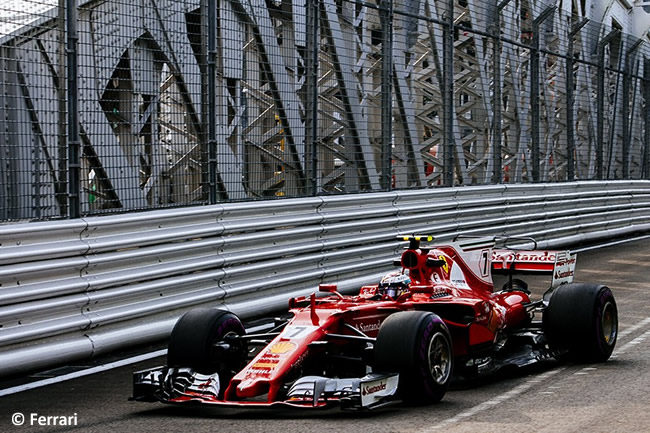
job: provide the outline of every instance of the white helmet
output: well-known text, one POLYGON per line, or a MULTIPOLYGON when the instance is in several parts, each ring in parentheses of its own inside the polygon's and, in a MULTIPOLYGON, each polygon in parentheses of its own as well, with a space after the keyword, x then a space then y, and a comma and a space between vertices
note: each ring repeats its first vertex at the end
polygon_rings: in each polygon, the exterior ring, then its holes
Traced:
POLYGON ((383 295, 387 295, 392 298, 396 298, 405 292, 406 292, 411 282, 411 280, 408 274, 398 271, 394 271, 385 275, 381 280, 378 287, 379 294, 383 295))

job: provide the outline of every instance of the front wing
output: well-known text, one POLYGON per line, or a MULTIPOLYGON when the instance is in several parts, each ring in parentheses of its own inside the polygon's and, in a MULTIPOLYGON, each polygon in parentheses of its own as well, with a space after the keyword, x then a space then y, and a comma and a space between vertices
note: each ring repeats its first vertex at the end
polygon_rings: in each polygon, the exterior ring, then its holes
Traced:
POLYGON ((282 406, 296 408, 327 408, 338 405, 343 409, 359 410, 374 409, 395 403, 399 378, 399 374, 369 374, 361 378, 330 378, 318 376, 305 376, 295 381, 288 390, 284 399, 275 401, 267 401, 264 396, 247 400, 225 400, 221 398, 218 374, 207 375, 198 373, 189 368, 176 368, 159 367, 152 369, 135 372, 133 378, 133 396, 130 400, 149 402, 161 402, 175 404, 185 404, 189 403, 219 406, 242 407, 267 407, 282 406))

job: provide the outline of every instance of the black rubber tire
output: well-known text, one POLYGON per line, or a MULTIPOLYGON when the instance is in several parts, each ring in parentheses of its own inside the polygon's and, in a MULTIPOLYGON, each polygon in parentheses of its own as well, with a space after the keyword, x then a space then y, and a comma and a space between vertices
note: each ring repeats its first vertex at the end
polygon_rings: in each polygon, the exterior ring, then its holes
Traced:
POLYGON ((201 374, 211 374, 217 372, 221 375, 229 375, 230 371, 240 368, 238 360, 231 357, 219 357, 215 352, 213 345, 222 340, 227 334, 234 333, 238 335, 243 335, 245 330, 239 318, 233 313, 213 308, 198 308, 186 312, 176 323, 171 334, 168 346, 168 367, 188 367, 201 374))
POLYGON ((552 348, 567 350, 572 359, 581 362, 604 362, 609 358, 616 344, 618 325, 618 319, 616 303, 610 288, 602 285, 573 283, 562 285, 555 289, 543 314, 543 326, 552 348))
POLYGON ((375 341, 373 370, 377 372, 390 373, 399 373, 398 393, 405 402, 413 404, 425 404, 437 402, 442 399, 448 388, 453 368, 453 346, 448 328, 441 318, 433 313, 421 311, 409 311, 393 313, 382 323, 375 341))

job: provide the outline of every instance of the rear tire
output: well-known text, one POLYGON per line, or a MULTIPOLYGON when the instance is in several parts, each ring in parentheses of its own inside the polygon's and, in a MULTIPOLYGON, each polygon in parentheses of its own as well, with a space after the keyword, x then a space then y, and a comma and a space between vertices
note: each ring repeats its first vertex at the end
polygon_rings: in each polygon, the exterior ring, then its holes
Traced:
POLYGON ((168 348, 168 366, 173 367, 188 367, 201 374, 219 373, 222 385, 225 377, 231 376, 242 367, 243 355, 237 348, 232 348, 225 352, 216 350, 214 345, 229 335, 243 335, 245 330, 239 318, 234 313, 212 308, 197 308, 187 312, 178 320, 171 333, 168 348))
POLYGON ((584 284, 565 284, 556 288, 552 294, 543 316, 544 329, 548 337, 551 347, 567 351, 572 358, 580 362, 604 362, 611 356, 616 343, 618 328, 618 319, 616 302, 610 289, 604 285, 584 284))
POLYGON ((403 400, 411 404, 433 403, 441 400, 448 388, 452 372, 453 364, 452 341, 447 327, 440 317, 430 312, 418 311, 392 313, 382 324, 376 339, 374 351, 374 371, 399 374, 398 392, 403 400))

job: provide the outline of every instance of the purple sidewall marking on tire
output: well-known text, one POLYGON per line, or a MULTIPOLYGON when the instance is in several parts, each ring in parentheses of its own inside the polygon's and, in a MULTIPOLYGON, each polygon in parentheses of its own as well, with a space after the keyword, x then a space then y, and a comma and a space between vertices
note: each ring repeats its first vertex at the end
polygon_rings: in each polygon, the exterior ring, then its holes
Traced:
POLYGON ((429 321, 422 335, 419 353, 420 367, 420 372, 421 376, 424 380, 427 396, 434 396, 434 391, 431 386, 430 380, 431 373, 429 365, 429 357, 428 350, 430 342, 430 336, 435 325, 442 321, 437 317, 435 317, 429 321))
POLYGON ((604 309, 607 304, 612 296, 611 290, 607 289, 601 292, 598 298, 596 313, 596 336, 599 349, 603 353, 609 352, 610 349, 615 342, 615 338, 612 345, 607 344, 605 337, 603 333, 602 322, 602 314, 604 311, 604 309))
POLYGON ((227 329, 231 324, 235 324, 238 329, 239 330, 244 331, 243 324, 242 326, 241 321, 236 318, 233 317, 228 319, 221 323, 219 327, 217 328, 216 333, 219 337, 219 338, 223 337, 224 333, 224 329, 227 329))

